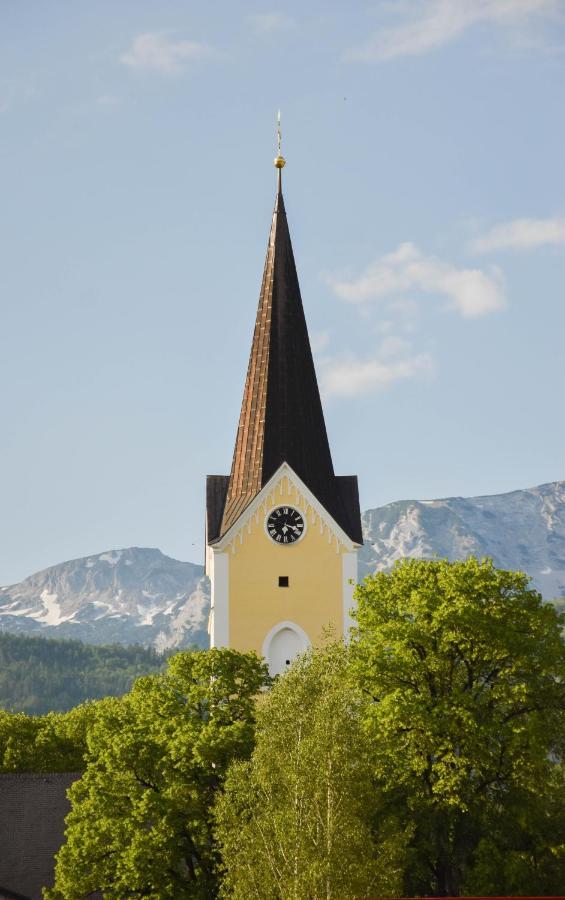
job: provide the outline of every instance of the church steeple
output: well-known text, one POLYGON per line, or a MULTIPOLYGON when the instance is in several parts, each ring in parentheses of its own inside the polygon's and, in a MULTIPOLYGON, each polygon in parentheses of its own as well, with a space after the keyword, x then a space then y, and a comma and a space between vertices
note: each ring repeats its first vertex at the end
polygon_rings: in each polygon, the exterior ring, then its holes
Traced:
POLYGON ((282 170, 286 163, 281 153, 279 125, 279 148, 274 162, 277 169, 277 191, 230 475, 208 476, 206 494, 206 571, 211 580, 210 641, 213 647, 225 646, 258 653, 266 658, 272 675, 282 674, 297 655, 323 639, 324 629, 330 627, 337 637, 347 635, 351 625, 350 613, 353 603, 353 586, 357 577, 357 552, 363 541, 356 476, 335 476, 307 329, 282 192, 282 170))
POLYGON ((281 173, 285 163, 280 151, 280 134, 279 130, 279 150, 274 162, 277 172, 277 190, 249 362, 230 475, 228 479, 217 477, 208 484, 209 542, 220 538, 234 523, 284 461, 292 468, 335 520, 353 540, 360 542, 359 512, 356 479, 335 476, 303 307, 283 197, 281 173))
POLYGON ((284 161, 279 152, 275 162, 278 172, 278 185, 241 411, 221 530, 225 532, 283 462, 287 461, 323 504, 333 485, 334 473, 300 292, 282 191, 281 172, 284 161))

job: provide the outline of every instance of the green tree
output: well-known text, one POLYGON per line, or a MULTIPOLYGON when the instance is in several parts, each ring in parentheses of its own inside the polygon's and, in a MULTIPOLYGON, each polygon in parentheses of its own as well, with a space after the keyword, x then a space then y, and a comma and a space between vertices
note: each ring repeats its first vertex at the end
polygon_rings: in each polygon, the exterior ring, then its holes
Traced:
POLYGON ((526 896, 539 895, 554 895, 562 891, 565 878, 565 776, 562 766, 554 766, 544 790, 538 795, 523 791, 513 790, 492 816, 486 817, 473 863, 464 884, 466 893, 480 895, 490 894, 526 896))
POLYGON ((95 703, 86 703, 65 714, 52 713, 42 716, 29 716, 22 713, 8 713, 0 710, 0 772, 46 772, 81 771, 84 767, 87 733, 96 713, 106 701, 99 701, 95 703))
POLYGON ((457 895, 473 884, 482 891, 519 892, 554 891, 565 882, 565 823, 562 815, 548 828, 550 810, 564 803, 563 780, 558 775, 562 744, 565 702, 565 650, 560 628, 563 618, 534 591, 528 589, 528 576, 496 569, 490 560, 461 562, 405 560, 388 573, 375 574, 357 588, 357 628, 352 648, 356 681, 368 700, 364 714, 366 733, 371 737, 374 772, 384 804, 380 814, 402 814, 415 825, 404 889, 408 892, 457 895), (506 868, 487 864, 497 851, 499 857, 508 851, 506 868), (543 875, 536 868, 542 846, 547 857, 543 875), (488 884, 496 869, 497 884, 488 884))
POLYGON ((236 900, 312 900, 373 895, 399 889, 403 836, 389 826, 391 833, 375 834, 373 827, 373 789, 368 745, 360 726, 360 696, 347 682, 347 655, 341 646, 333 646, 301 656, 262 701, 258 717, 256 745, 251 761, 235 763, 229 770, 224 793, 219 796, 216 812, 218 838, 222 848, 224 875, 221 895, 236 900))
POLYGON ((67 841, 57 856, 55 889, 46 896, 71 900, 99 890, 108 898, 138 897, 157 898, 206 898, 215 896, 217 851, 213 839, 211 809, 230 761, 251 754, 257 694, 267 680, 265 667, 255 654, 215 649, 193 653, 180 653, 170 660, 167 673, 138 679, 127 696, 106 701, 89 732, 87 766, 84 776, 70 790, 72 809, 67 820, 67 841))

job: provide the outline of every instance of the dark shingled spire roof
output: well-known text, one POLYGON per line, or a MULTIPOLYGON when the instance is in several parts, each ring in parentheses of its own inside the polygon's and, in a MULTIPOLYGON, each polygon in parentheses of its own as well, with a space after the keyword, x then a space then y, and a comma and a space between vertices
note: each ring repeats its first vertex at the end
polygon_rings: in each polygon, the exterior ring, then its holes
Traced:
POLYGON ((356 479, 335 477, 304 313, 283 198, 279 171, 278 190, 274 210, 233 459, 229 480, 221 476, 212 476, 208 485, 208 541, 214 541, 228 530, 283 462, 287 462, 352 540, 362 543, 356 479))

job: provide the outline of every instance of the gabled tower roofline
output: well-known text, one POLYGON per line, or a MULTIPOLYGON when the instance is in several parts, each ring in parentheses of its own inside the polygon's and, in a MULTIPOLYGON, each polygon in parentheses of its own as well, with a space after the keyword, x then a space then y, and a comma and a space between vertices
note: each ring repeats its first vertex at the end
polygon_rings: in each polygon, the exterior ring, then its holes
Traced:
POLYGON ((282 191, 282 169, 286 163, 281 154, 279 129, 279 148, 274 164, 277 169, 277 189, 250 356, 230 476, 212 476, 208 486, 208 543, 220 539, 283 463, 287 462, 354 542, 361 543, 359 504, 356 478, 335 478, 333 466, 301 297, 282 191))

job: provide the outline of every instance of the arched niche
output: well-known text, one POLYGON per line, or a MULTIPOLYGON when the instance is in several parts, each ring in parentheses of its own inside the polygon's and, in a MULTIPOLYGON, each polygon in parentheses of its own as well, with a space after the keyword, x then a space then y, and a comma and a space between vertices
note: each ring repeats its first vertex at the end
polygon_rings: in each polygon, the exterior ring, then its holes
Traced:
POLYGON ((283 673, 297 656, 308 648, 311 642, 303 629, 295 623, 288 621, 277 623, 268 633, 263 643, 263 655, 267 661, 270 675, 275 676, 283 673))

